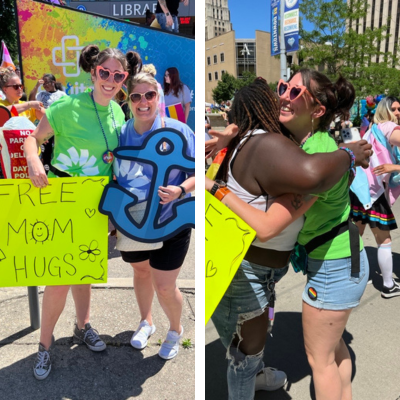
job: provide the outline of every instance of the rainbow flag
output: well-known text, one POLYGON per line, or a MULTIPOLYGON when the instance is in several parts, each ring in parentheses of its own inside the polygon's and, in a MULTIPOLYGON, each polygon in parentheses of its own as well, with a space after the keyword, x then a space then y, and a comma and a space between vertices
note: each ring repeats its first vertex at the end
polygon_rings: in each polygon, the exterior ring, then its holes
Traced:
POLYGON ((180 121, 181 122, 186 123, 186 120, 184 111, 181 103, 177 103, 177 104, 170 105, 165 107, 166 116, 180 121))
POLYGON ((208 169, 206 175, 209 179, 215 180, 218 171, 223 161, 227 151, 227 148, 224 148, 217 154, 212 163, 208 169))
POLYGON ((6 68, 11 66, 15 71, 15 66, 12 60, 8 50, 3 40, 1 41, 2 45, 2 62, 0 66, 1 67, 6 68))

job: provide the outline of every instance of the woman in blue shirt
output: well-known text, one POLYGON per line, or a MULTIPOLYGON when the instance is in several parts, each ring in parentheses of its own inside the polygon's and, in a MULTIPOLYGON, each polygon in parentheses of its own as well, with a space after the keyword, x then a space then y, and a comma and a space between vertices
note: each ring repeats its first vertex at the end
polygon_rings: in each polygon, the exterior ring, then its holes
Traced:
MULTIPOLYGON (((170 329, 165 340, 160 349, 159 356, 165 359, 172 359, 177 355, 179 347, 179 341, 183 334, 183 328, 180 322, 182 310, 182 296, 176 285, 176 280, 188 250, 191 232, 189 227, 172 238, 164 241, 161 248, 142 251, 121 251, 122 258, 131 264, 134 269, 134 288, 141 315, 141 321, 131 340, 131 344, 134 348, 141 349, 146 347, 148 338, 154 333, 156 328, 152 320, 151 307, 155 291, 160 303, 170 322, 170 329)), ((184 135, 187 145, 186 152, 189 157, 195 157, 194 135, 188 126, 176 120, 168 118, 161 118, 158 114, 158 93, 157 82, 152 75, 145 73, 139 73, 127 82, 129 97, 129 104, 133 117, 121 129, 120 146, 140 146, 149 134, 158 129, 165 127, 176 129, 184 135)), ((153 172, 153 167, 149 164, 117 158, 114 164, 114 173, 119 184, 138 197, 139 202, 131 211, 136 207, 139 211, 144 209, 149 195, 153 172)), ((160 187, 157 194, 161 199, 162 208, 159 223, 167 220, 172 214, 172 205, 190 194, 186 194, 194 190, 195 178, 178 169, 172 169, 169 174, 167 187, 160 187)))

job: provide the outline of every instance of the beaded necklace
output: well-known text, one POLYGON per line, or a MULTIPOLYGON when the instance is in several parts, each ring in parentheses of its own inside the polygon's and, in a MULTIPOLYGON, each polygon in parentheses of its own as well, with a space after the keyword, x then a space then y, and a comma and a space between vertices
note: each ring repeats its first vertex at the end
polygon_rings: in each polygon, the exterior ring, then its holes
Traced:
MULTIPOLYGON (((91 92, 91 97, 94 107, 101 129, 106 145, 106 151, 102 154, 102 159, 105 164, 111 164, 113 161, 114 157, 113 153, 109 148, 108 141, 103 128, 97 108, 95 101, 94 102, 93 92, 91 92)), ((118 147, 119 145, 119 134, 117 128, 115 119, 112 107, 110 101, 109 107, 111 111, 112 118, 114 130, 115 130, 118 142, 118 147)))

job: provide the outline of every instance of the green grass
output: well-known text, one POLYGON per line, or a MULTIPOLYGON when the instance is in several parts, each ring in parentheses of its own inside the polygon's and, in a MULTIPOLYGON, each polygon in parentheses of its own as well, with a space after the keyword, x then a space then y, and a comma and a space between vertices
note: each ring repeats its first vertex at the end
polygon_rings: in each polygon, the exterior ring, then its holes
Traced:
POLYGON ((190 338, 186 339, 183 339, 182 343, 182 347, 185 349, 188 349, 192 347, 192 343, 190 338))

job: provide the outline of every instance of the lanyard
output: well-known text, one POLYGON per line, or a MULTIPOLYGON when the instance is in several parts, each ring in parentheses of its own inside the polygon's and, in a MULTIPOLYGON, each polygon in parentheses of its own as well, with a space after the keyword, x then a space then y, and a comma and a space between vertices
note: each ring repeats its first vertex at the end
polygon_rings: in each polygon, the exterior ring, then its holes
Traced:
MULTIPOLYGON (((94 100, 93 93, 92 91, 90 95, 94 106, 94 107, 101 129, 106 145, 106 150, 103 154, 102 157, 103 161, 105 164, 109 164, 113 162, 114 157, 113 153, 109 148, 109 146, 108 141, 103 128, 97 108, 95 101, 94 100)), ((113 126, 115 130, 118 141, 118 147, 119 145, 119 136, 113 111, 110 101, 109 107, 111 111, 113 126)))

